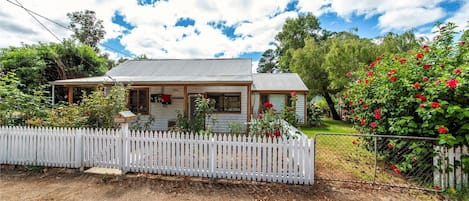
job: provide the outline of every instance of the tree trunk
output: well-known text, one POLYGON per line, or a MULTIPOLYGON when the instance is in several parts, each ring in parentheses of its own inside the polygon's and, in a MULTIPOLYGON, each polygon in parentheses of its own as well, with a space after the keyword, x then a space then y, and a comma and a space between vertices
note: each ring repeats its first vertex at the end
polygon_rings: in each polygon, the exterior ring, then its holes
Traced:
POLYGON ((327 102, 332 115, 332 118, 335 120, 341 120, 341 119, 335 108, 335 105, 330 95, 327 90, 324 90, 323 95, 326 101, 327 102))

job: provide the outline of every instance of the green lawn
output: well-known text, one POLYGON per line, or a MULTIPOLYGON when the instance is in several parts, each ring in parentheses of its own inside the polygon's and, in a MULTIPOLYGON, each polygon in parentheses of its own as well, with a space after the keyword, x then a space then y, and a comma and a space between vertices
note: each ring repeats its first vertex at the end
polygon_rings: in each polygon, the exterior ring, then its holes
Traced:
POLYGON ((302 131, 311 138, 312 137, 317 133, 349 133, 358 134, 358 133, 353 127, 353 125, 339 120, 334 120, 327 118, 323 118, 324 126, 319 128, 313 127, 314 128, 309 127, 305 127, 301 128, 302 131))

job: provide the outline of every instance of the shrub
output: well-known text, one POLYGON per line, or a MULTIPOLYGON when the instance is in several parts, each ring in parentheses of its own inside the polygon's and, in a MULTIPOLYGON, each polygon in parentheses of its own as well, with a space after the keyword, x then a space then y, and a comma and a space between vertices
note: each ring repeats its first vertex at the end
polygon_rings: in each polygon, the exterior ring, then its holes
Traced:
POLYGON ((284 105, 280 113, 280 117, 286 121, 290 124, 294 126, 297 126, 298 122, 298 119, 296 113, 296 108, 297 96, 296 92, 293 92, 291 93, 290 106, 284 105))
MULTIPOLYGON (((457 43, 453 43, 455 34, 455 24, 449 23, 445 25, 439 25, 439 30, 433 44, 424 45, 412 51, 393 55, 381 55, 369 65, 349 77, 356 80, 344 95, 350 111, 346 111, 354 122, 356 127, 363 133, 369 133, 381 135, 389 134, 407 136, 438 137, 440 144, 450 145, 469 144, 469 58, 468 49, 469 31, 465 32, 457 43)), ((379 143, 392 143, 406 153, 406 160, 395 166, 402 172, 409 172, 413 168, 429 169, 420 164, 413 166, 411 160, 421 152, 433 151, 432 145, 424 142, 414 142, 410 143, 403 140, 397 140, 393 142, 385 141, 379 143)), ((394 163, 388 159, 388 163, 394 163)), ((388 158, 392 158, 389 153, 388 158)), ((468 162, 465 167, 469 167, 468 162)))
POLYGON ((176 129, 173 130, 181 131, 185 131, 185 132, 189 131, 197 133, 202 133, 206 134, 210 133, 212 129, 210 125, 207 125, 207 120, 212 121, 212 125, 215 124, 216 120, 212 115, 215 110, 214 105, 215 104, 214 100, 206 98, 200 95, 195 101, 195 108, 194 115, 190 120, 178 111, 177 112, 176 129))
POLYGON ((321 109, 321 107, 316 104, 308 104, 307 111, 307 115, 308 125, 311 126, 319 127, 323 125, 322 117, 323 115, 323 109, 321 109))

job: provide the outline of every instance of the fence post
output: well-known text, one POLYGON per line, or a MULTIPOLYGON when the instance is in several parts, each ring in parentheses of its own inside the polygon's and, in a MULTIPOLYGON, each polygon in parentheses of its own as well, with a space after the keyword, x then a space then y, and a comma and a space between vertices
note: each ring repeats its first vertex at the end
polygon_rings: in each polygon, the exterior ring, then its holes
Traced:
POLYGON ((75 167, 80 168, 80 172, 84 170, 83 163, 83 159, 82 155, 83 149, 82 137, 83 139, 82 129, 80 128, 81 129, 76 129, 75 142, 75 167))
POLYGON ((125 174, 127 171, 127 159, 126 155, 130 153, 128 149, 129 147, 128 145, 129 129, 128 123, 125 122, 120 124, 121 128, 119 144, 120 146, 120 168, 123 174, 125 174))
POLYGON ((374 137, 374 155, 375 159, 374 164, 374 172, 373 179, 373 183, 374 185, 376 181, 377 167, 378 163, 377 158, 377 153, 378 155, 377 150, 378 149, 377 146, 378 146, 377 143, 377 137, 374 137))
POLYGON ((215 140, 213 135, 210 135, 210 143, 209 147, 210 161, 210 174, 213 178, 215 175, 215 162, 216 158, 215 157, 215 145, 214 147, 215 140))

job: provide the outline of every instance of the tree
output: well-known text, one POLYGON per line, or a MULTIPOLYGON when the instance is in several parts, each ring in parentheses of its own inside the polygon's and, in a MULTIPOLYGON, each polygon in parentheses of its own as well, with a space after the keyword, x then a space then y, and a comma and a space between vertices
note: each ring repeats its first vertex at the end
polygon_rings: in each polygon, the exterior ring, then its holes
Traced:
POLYGON ((292 55, 292 51, 299 48, 303 48, 305 45, 305 39, 310 38, 316 42, 322 41, 332 34, 331 32, 321 29, 320 24, 318 18, 311 13, 307 13, 306 15, 302 15, 297 18, 293 19, 287 19, 280 32, 274 38, 279 42, 277 50, 279 58, 278 64, 278 68, 283 71, 288 72, 290 71, 290 66, 292 55))
POLYGON ((69 26, 75 33, 71 36, 76 39, 82 43, 91 47, 98 52, 97 44, 104 38, 105 32, 103 24, 103 21, 96 18, 96 12, 89 10, 83 11, 78 11, 67 14, 71 21, 69 26))
POLYGON ((335 102, 333 97, 343 90, 348 85, 349 80, 343 78, 345 74, 350 74, 360 66, 367 64, 375 58, 375 52, 376 46, 369 39, 362 39, 351 33, 345 32, 341 32, 335 34, 331 37, 318 43, 313 39, 307 39, 305 47, 298 49, 293 52, 292 63, 291 67, 293 72, 297 72, 303 80, 310 90, 311 94, 323 96, 328 104, 330 110, 334 119, 338 120, 340 117, 335 107, 335 102))
POLYGON ((274 49, 267 49, 262 55, 259 61, 257 71, 259 73, 273 73, 276 69, 276 68, 278 57, 274 49))
POLYGON ((422 37, 416 37, 412 30, 410 30, 401 34, 401 35, 390 32, 385 35, 384 37, 380 38, 381 42, 379 52, 381 52, 385 54, 392 53, 398 53, 407 52, 417 47, 421 46, 422 42, 426 42, 426 39, 422 37))

